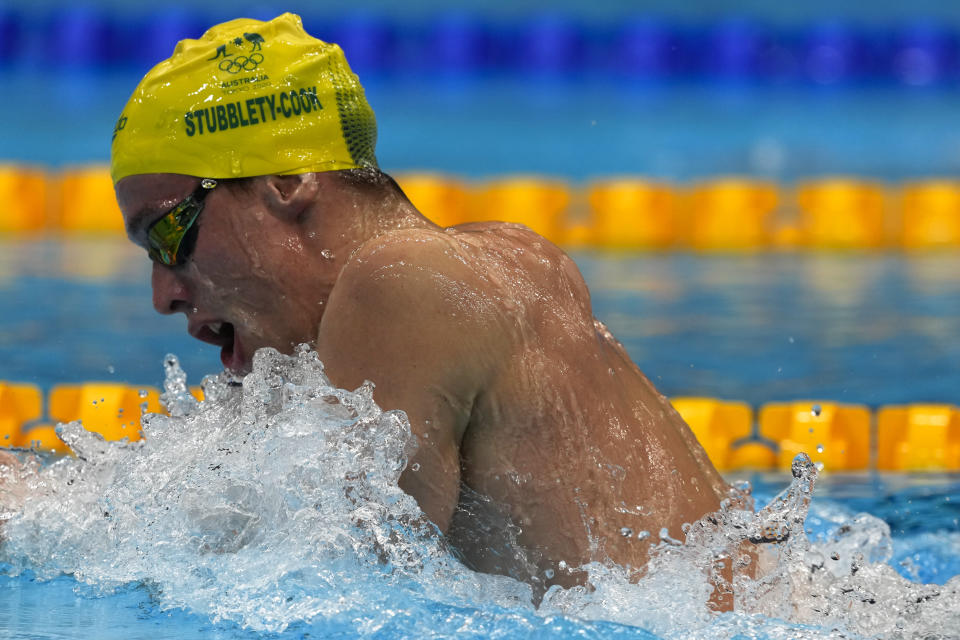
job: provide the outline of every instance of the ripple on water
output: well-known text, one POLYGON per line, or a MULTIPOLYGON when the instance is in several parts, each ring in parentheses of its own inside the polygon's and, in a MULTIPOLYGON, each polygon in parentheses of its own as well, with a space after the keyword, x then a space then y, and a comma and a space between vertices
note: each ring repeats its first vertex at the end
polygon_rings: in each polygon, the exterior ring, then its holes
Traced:
POLYGON ((3 527, 7 540, 0 552, 12 575, 28 571, 47 581, 67 573, 101 594, 133 584, 144 585, 162 609, 179 608, 265 632, 309 625, 346 635, 565 635, 601 634, 628 637, 705 638, 945 637, 960 636, 960 577, 928 585, 905 580, 888 562, 910 560, 892 544, 888 525, 868 514, 849 514, 811 542, 804 529, 817 472, 806 456, 797 456, 792 484, 758 512, 751 510, 749 491, 733 491, 723 510, 687 528, 685 543, 663 540, 643 570, 598 563, 587 564, 588 585, 568 589, 552 588, 536 608, 528 586, 508 578, 474 573, 461 566, 415 503, 396 483, 415 444, 405 414, 375 405, 372 384, 351 392, 331 386, 315 353, 303 347, 292 357, 268 349, 257 352, 252 373, 239 382, 225 373, 204 379, 205 402, 193 400, 176 357, 168 357, 164 401, 171 415, 149 415, 143 419, 144 442, 108 443, 76 422, 61 426, 61 434, 78 455, 48 463, 23 452, 31 498, 3 527), (758 580, 741 576, 728 583, 719 567, 766 564, 758 580), (735 612, 714 614, 710 602, 713 589, 733 591, 735 612), (759 561, 742 551, 745 539, 765 547, 759 561))

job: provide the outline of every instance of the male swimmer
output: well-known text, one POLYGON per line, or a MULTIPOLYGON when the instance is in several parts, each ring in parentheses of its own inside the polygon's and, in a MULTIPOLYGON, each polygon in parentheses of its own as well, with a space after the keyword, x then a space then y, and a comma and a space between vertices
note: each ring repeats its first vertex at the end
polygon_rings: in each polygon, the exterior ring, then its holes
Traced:
POLYGON ((210 28, 199 40, 185 40, 140 82, 117 123, 112 145, 112 173, 129 237, 148 251, 152 263, 153 304, 160 314, 184 313, 190 335, 219 347, 225 368, 248 372, 254 352, 263 346, 290 352, 301 342, 316 348, 332 382, 347 389, 372 380, 380 407, 405 410, 419 446, 400 481, 470 568, 515 576, 540 586, 574 583, 577 577, 564 569, 595 560, 641 567, 662 528, 683 540, 682 526, 718 509, 728 489, 685 423, 592 313, 588 290, 575 264, 558 248, 522 225, 488 222, 441 228, 419 213, 392 179, 376 168, 374 115, 340 48, 308 36, 296 15, 285 14, 267 23, 243 18, 210 28))

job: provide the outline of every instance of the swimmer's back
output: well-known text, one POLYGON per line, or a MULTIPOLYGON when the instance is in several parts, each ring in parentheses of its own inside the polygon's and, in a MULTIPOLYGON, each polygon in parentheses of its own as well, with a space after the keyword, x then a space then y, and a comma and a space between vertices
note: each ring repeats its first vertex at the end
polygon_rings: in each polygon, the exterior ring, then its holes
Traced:
MULTIPOLYGON (((655 540, 663 526, 675 537, 682 539, 681 526, 717 509, 725 485, 686 425, 629 358, 621 345, 593 315, 586 286, 573 260, 552 244, 523 226, 498 223, 476 223, 446 230, 491 297, 498 302, 505 339, 510 343, 494 375, 477 397, 461 443, 462 481, 467 487, 501 505, 507 505, 513 523, 520 527, 519 542, 529 549, 539 570, 555 569, 559 559, 571 565, 607 557, 621 564, 642 565, 650 540, 638 540, 637 534, 647 530, 655 540)), ((474 561, 478 565, 500 561, 481 550, 474 561)), ((460 522, 459 531, 470 531, 469 523, 460 522)))

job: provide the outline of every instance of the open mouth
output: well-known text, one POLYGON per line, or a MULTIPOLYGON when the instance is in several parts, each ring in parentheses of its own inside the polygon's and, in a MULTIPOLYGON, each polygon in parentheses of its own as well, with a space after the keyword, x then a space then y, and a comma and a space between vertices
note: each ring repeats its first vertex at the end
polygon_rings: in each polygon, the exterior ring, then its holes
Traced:
POLYGON ((239 346, 234 325, 228 322, 216 322, 203 325, 193 336, 200 340, 221 347, 220 359, 225 368, 239 372, 242 365, 239 346))

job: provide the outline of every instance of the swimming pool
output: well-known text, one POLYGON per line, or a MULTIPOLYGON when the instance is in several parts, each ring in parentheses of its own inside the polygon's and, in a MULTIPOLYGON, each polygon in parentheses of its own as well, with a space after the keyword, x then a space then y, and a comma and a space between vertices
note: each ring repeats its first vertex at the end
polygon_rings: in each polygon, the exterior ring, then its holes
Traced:
MULTIPOLYGON (((960 387, 960 347, 953 338, 960 333, 960 254, 942 252, 917 255, 890 253, 861 254, 785 253, 718 255, 687 253, 605 254, 582 251, 573 253, 591 289, 595 310, 662 391, 669 396, 701 395, 743 400, 755 405, 770 401, 815 398, 876 406, 912 402, 953 402, 960 387)), ((98 380, 157 386, 162 380, 161 360, 167 352, 175 352, 194 376, 219 370, 217 354, 185 334, 182 318, 161 316, 151 308, 148 263, 141 250, 119 237, 76 237, 69 239, 0 240, 0 284, 5 302, 0 349, 4 379, 35 383, 46 389, 57 383, 98 380)))
MULTIPOLYGON (((825 255, 809 254, 704 255, 688 253, 606 255, 582 251, 574 254, 591 288, 596 309, 660 388, 670 395, 699 394, 759 403, 796 398, 832 399, 876 405, 920 400, 950 402, 958 379, 953 343, 960 302, 960 284, 954 279, 960 255, 825 255)), ((231 592, 220 567, 198 589, 190 564, 198 559, 189 555, 158 573, 177 577, 144 579, 145 566, 119 569, 86 542, 60 532, 52 537, 66 551, 77 544, 92 565, 79 568, 83 583, 50 570, 78 561, 40 545, 26 553, 45 580, 38 581, 30 569, 22 576, 0 578, 0 626, 14 637, 82 633, 89 637, 257 637, 466 635, 476 637, 500 636, 729 637, 751 632, 756 637, 832 637, 829 625, 804 628, 769 617, 739 617, 687 624, 639 606, 643 613, 627 615, 629 601, 655 602, 660 584, 631 591, 621 584, 602 597, 537 611, 524 602, 515 585, 485 584, 456 573, 432 551, 413 545, 423 564, 417 571, 386 572, 361 549, 359 567, 330 559, 329 551, 312 560, 279 545, 263 552, 318 577, 291 585, 286 571, 271 588, 261 584, 243 597, 231 592), (263 598, 308 598, 299 608, 281 606, 268 615, 263 598), (440 596, 436 590, 457 592, 459 601, 440 596)), ((178 352, 192 381, 217 370, 216 354, 184 337, 180 320, 157 315, 149 306, 148 264, 141 251, 119 238, 8 240, 0 254, 0 279, 7 312, 0 323, 6 377, 48 386, 68 381, 115 380, 159 386, 165 352, 178 352), (76 256, 96 256, 96 261, 79 261, 76 256)), ((824 477, 805 525, 812 538, 846 553, 837 533, 860 511, 887 521, 889 539, 868 529, 854 548, 881 548, 878 557, 910 581, 943 585, 960 572, 960 479, 955 474, 881 475, 862 473, 824 477)), ((787 483, 783 474, 749 475, 761 506, 787 483)), ((905 594, 903 586, 868 582, 865 586, 905 594)), ((211 426, 180 424, 182 430, 213 432, 211 426)), ((178 537, 169 532, 159 542, 176 547, 178 537)), ((342 541, 338 551, 348 557, 358 551, 342 541)), ((131 562, 123 553, 115 563, 131 562)), ((943 626, 956 623, 941 615, 943 626)))
MULTIPOLYGON (((609 566, 591 569, 594 592, 553 593, 538 610, 518 582, 469 573, 422 527, 394 484, 403 428, 378 414, 372 449, 340 436, 351 420, 286 400, 266 413, 236 416, 226 395, 151 424, 147 445, 106 449, 88 441, 86 463, 41 478, 66 498, 42 501, 16 529, 8 574, 0 577, 0 635, 15 637, 175 638, 448 637, 824 638, 829 637, 960 637, 958 596, 960 567, 960 478, 955 474, 827 474, 821 477, 802 530, 785 544, 783 580, 730 616, 706 617, 702 597, 708 584, 693 559, 664 539, 662 570, 634 585, 609 566), (772 601, 789 592, 800 605, 793 612, 772 601), (237 442, 237 429, 253 424, 258 437, 237 442), (280 463, 260 464, 265 452, 287 452, 280 463), (239 455, 224 457, 224 441, 239 455)), ((960 166, 956 83, 909 89, 888 85, 811 87, 788 83, 669 81, 629 83, 610 77, 426 74, 412 68, 401 75, 373 74, 366 88, 380 120, 380 163, 389 170, 435 170, 475 179, 521 173, 547 174, 575 182, 624 173, 686 183, 729 173, 786 182, 813 176, 843 173, 889 181, 956 173, 960 166)), ((878 407, 904 403, 957 403, 960 253, 841 252, 655 253, 573 251, 591 289, 595 310, 664 394, 741 400, 755 407, 778 400, 836 401, 878 407)), ((150 308, 149 265, 141 250, 114 236, 44 236, 0 237, 0 379, 31 383, 47 392, 56 384, 99 380, 160 387, 165 353, 177 353, 192 385, 219 368, 215 351, 188 339, 181 318, 159 316, 150 308)), ((46 96, 46 100, 9 100, 0 109, 7 125, 0 139, 0 158, 55 168, 103 160, 116 111, 137 79, 129 70, 101 71, 45 64, 0 69, 0 84, 13 96, 46 96)), ((752 480, 759 507, 772 501, 789 474, 739 474, 752 480)), ((285 368, 284 379, 301 399, 320 384, 308 363, 285 368)), ((781 506, 791 516, 805 513, 804 475, 781 506)), ((342 394, 337 402, 363 404, 364 399, 342 394)))

